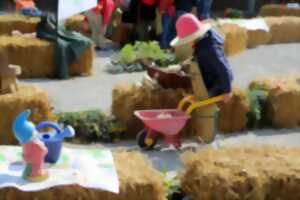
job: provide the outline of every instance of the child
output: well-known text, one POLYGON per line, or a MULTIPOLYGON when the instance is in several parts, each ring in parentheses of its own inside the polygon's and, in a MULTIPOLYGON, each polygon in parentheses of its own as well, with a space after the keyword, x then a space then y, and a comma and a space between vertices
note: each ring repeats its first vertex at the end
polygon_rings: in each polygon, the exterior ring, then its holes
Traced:
POLYGON ((233 74, 231 68, 227 59, 225 56, 223 48, 224 43, 223 39, 216 31, 212 30, 209 24, 204 24, 199 21, 194 15, 190 14, 183 14, 177 21, 176 25, 177 37, 171 42, 171 46, 176 47, 183 45, 188 45, 188 48, 194 49, 194 56, 197 62, 201 72, 203 79, 205 85, 207 89, 210 96, 214 96, 223 94, 225 103, 229 101, 232 95, 231 85, 233 78, 233 74))
POLYGON ((91 29, 92 33, 92 40, 94 41, 97 50, 106 49, 106 45, 105 40, 106 42, 105 36, 107 25, 109 24, 110 20, 111 17, 116 6, 114 0, 98 0, 98 6, 86 12, 85 13, 85 21, 89 23, 85 25, 84 29, 88 29, 88 25, 91 29))

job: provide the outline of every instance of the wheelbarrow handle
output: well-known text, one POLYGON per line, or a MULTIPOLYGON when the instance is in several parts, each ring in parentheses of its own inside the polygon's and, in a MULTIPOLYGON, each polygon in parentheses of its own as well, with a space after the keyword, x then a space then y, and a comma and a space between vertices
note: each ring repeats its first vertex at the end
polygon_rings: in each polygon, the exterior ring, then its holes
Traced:
POLYGON ((179 103, 177 109, 181 111, 184 111, 184 106, 188 104, 192 104, 195 103, 194 98, 192 95, 191 95, 184 97, 179 103))
MULTIPOLYGON (((217 96, 204 100, 196 102, 193 99, 192 101, 190 100, 189 102, 192 102, 190 106, 189 106, 185 112, 188 116, 189 115, 196 109, 207 106, 217 103, 224 100, 224 96, 222 95, 218 95, 220 96, 217 96)), ((186 101, 187 103, 187 100, 186 101)))

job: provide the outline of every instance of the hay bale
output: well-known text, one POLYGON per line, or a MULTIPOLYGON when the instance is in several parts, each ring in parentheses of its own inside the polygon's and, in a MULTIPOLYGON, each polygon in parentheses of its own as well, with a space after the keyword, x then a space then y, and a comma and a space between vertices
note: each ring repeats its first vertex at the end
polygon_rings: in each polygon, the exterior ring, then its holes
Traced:
POLYGON ((119 120, 123 123, 127 125, 128 129, 128 133, 133 134, 130 136, 135 136, 143 127, 142 122, 134 116, 133 112, 137 110, 150 109, 161 109, 176 108, 179 101, 183 98, 184 94, 184 90, 177 90, 157 88, 153 88, 147 85, 126 85, 118 85, 113 89, 112 102, 112 114, 119 120))
POLYGON ((247 48, 247 38, 248 38, 246 29, 234 24, 227 24, 223 24, 219 29, 219 31, 224 35, 225 41, 224 47, 225 53, 228 57, 229 56, 235 55, 243 51, 247 48))
POLYGON ((228 133, 240 131, 246 128, 247 124, 247 114, 249 111, 249 106, 246 100, 246 97, 245 92, 243 92, 240 88, 236 87, 233 90, 233 96, 231 100, 227 104, 221 103, 219 105, 220 110, 219 114, 218 125, 219 131, 224 133, 228 133))
MULTIPOLYGON (((22 71, 21 78, 38 78, 49 77, 53 76, 55 70, 54 51, 54 44, 48 41, 35 38, 29 38, 13 36, 0 36, 0 49, 4 51, 8 56, 10 64, 18 65, 22 67, 22 71)), ((70 67, 70 73, 72 76, 81 75, 87 75, 91 74, 92 69, 93 53, 93 47, 86 49, 84 53, 76 63, 73 63, 70 67)))
POLYGON ((268 106, 267 110, 268 110, 267 116, 273 127, 278 128, 292 128, 296 127, 300 125, 300 112, 299 114, 300 106, 300 76, 292 76, 288 77, 279 77, 261 78, 254 81, 250 84, 249 89, 260 89, 264 90, 268 92, 268 106))
POLYGON ((17 92, 9 94, 0 95, 0 111, 1 109, 0 116, 0 144, 18 144, 14 137, 12 130, 12 125, 15 118, 19 113, 27 109, 32 109, 31 120, 36 123, 45 120, 51 120, 55 117, 52 115, 47 93, 37 87, 33 86, 24 86, 20 85, 17 92))
MULTIPOLYGON (((145 84, 140 86, 134 85, 123 85, 125 84, 116 86, 113 90, 112 101, 112 114, 121 122, 127 125, 129 136, 135 136, 143 127, 142 122, 133 115, 135 110, 152 109, 175 109, 182 98, 187 94, 192 93, 189 91, 185 91, 181 89, 175 90, 171 89, 153 88, 145 84)), ((234 95, 232 101, 227 104, 220 104, 219 124, 218 126, 221 132, 226 133, 240 131, 246 127, 247 119, 246 115, 249 110, 244 93, 240 89, 236 88, 234 90, 234 95)), ((194 127, 193 120, 188 122, 186 127, 182 130, 181 134, 185 136, 196 136, 197 133, 193 131, 194 127)))
POLYGON ((196 200, 200 199, 203 200, 228 200, 251 199, 256 200, 283 199, 296 200, 300 199, 300 161, 299 157, 300 149, 267 146, 263 147, 254 146, 250 147, 241 147, 218 149, 220 150, 209 149, 203 150, 197 153, 186 153, 183 158, 185 166, 185 170, 181 176, 181 185, 183 190, 191 199, 196 200))
POLYGON ((298 8, 293 9, 286 7, 288 6, 283 5, 269 4, 270 5, 266 5, 262 6, 259 12, 259 15, 262 16, 296 16, 300 17, 300 9, 298 8))
POLYGON ((78 186, 66 186, 56 187, 38 192, 25 193, 12 188, 0 189, 0 200, 29 200, 33 199, 38 200, 67 199, 80 199, 97 200, 101 199, 106 200, 141 200, 139 199, 148 200, 165 200, 166 193, 162 176, 159 172, 152 168, 150 163, 139 153, 135 152, 117 152, 113 154, 120 182, 120 194, 115 194, 99 190, 85 189, 78 186))
POLYGON ((248 40, 247 42, 247 46, 248 48, 252 48, 256 47, 260 45, 265 45, 269 43, 271 39, 271 33, 263 30, 247 30, 248 40))
POLYGON ((36 32, 36 27, 40 20, 39 18, 35 17, 28 17, 20 15, 3 15, 1 16, 0 17, 0 35, 10 35, 13 30, 17 30, 23 33, 31 33, 36 32))
POLYGON ((266 17, 265 20, 268 25, 270 29, 271 38, 270 42, 271 44, 278 43, 300 42, 300 17, 266 17))
POLYGON ((90 36, 90 32, 87 32, 83 30, 83 24, 85 23, 84 18, 85 18, 84 15, 76 15, 71 17, 66 20, 64 26, 65 24, 66 29, 73 31, 76 31, 83 34, 83 35, 90 36))

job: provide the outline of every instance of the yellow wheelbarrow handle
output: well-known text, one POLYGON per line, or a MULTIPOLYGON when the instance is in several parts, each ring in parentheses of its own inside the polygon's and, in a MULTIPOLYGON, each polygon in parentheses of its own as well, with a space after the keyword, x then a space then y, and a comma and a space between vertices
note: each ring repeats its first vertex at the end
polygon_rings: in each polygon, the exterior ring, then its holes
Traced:
POLYGON ((184 111, 183 110, 183 108, 188 102, 190 105, 185 112, 188 116, 189 115, 196 109, 207 106, 215 104, 221 101, 223 101, 224 97, 223 95, 219 95, 202 101, 199 101, 195 102, 193 98, 193 96, 188 96, 181 100, 178 106, 178 110, 184 111))

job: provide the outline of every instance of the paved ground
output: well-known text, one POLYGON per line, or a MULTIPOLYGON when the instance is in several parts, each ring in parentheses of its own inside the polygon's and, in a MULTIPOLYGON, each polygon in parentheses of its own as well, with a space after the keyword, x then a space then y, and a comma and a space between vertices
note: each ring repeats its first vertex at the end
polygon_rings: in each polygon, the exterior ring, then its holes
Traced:
MULTIPOLYGON (((100 108, 108 112, 111 104, 111 91, 115 84, 120 83, 127 83, 141 80, 143 73, 112 75, 105 73, 105 65, 109 62, 112 52, 102 52, 97 55, 94 66, 94 75, 90 77, 76 78, 64 81, 42 80, 28 80, 23 82, 36 84, 48 91, 53 105, 56 111, 74 111, 85 110, 95 108, 100 108)), ((280 75, 298 73, 300 72, 300 44, 284 44, 280 45, 264 46, 248 50, 241 54, 230 58, 230 63, 232 64, 235 76, 235 82, 241 86, 246 87, 250 81, 259 76, 280 75)), ((216 147, 227 145, 258 144, 275 144, 289 146, 300 146, 300 129, 294 130, 263 130, 228 136, 227 138, 217 137, 217 139, 212 145, 216 147)), ((182 169, 182 164, 180 160, 180 156, 184 151, 196 148, 201 148, 206 147, 191 141, 184 141, 183 149, 179 152, 160 144, 157 149, 152 151, 143 153, 148 156, 158 170, 170 172, 171 176, 178 170, 182 169)), ((129 150, 138 150, 135 141, 124 141, 115 144, 103 145, 115 150, 121 148, 129 150)), ((90 146, 104 146, 101 144, 96 144, 90 146)), ((80 147, 87 148, 87 146, 78 146, 80 147)))
MULTIPOLYGON (((79 77, 64 81, 50 80, 45 79, 41 80, 33 80, 21 81, 28 83, 33 83, 48 91, 52 104, 54 105, 55 111, 75 111, 100 108, 106 111, 109 111, 111 104, 111 91, 115 84, 122 83, 127 83, 139 81, 143 78, 143 73, 112 75, 105 72, 105 65, 109 62, 112 52, 98 52, 94 64, 94 75, 90 77, 79 77)), ((249 82, 259 76, 267 76, 277 74, 292 74, 300 71, 300 58, 299 54, 300 50, 300 43, 296 44, 283 44, 264 46, 248 50, 240 54, 229 59, 233 67, 234 73, 236 78, 235 82, 242 87, 247 87, 249 82)))

